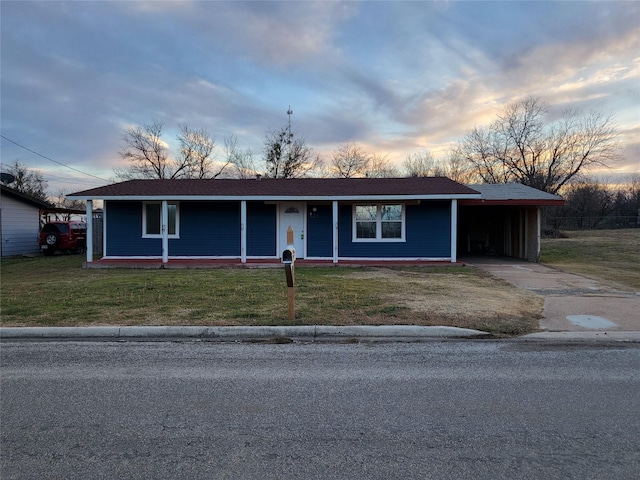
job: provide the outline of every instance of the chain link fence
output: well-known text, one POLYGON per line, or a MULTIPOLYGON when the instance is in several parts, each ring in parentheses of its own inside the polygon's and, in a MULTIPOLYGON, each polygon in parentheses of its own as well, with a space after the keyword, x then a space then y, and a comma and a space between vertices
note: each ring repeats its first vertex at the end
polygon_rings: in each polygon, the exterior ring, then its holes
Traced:
POLYGON ((595 216, 561 216, 543 215, 542 229, 543 236, 548 237, 558 237, 561 230, 582 230, 605 229, 636 228, 640 228, 640 215, 629 216, 619 215, 595 216))

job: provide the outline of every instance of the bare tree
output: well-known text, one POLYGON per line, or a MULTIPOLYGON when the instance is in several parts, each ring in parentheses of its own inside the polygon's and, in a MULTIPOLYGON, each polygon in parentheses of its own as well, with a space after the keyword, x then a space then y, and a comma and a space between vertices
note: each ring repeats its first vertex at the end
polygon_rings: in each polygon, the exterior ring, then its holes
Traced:
POLYGON ((450 149, 445 158, 436 158, 427 150, 408 155, 403 163, 403 169, 406 176, 413 177, 420 177, 443 176, 447 177, 459 183, 466 184, 474 183, 478 181, 473 172, 465 161, 460 146, 450 149))
POLYGON ((455 147, 450 149, 446 157, 444 170, 446 171, 445 176, 461 184, 467 184, 480 183, 481 181, 475 172, 468 163, 464 159, 463 153, 459 147, 455 147))
POLYGON ((252 151, 248 149, 243 150, 238 147, 238 140, 236 135, 230 135, 224 138, 224 144, 225 158, 227 162, 232 168, 234 172, 233 176, 237 178, 250 178, 255 176, 257 171, 252 151))
POLYGON ((85 210, 86 206, 86 202, 82 200, 68 198, 67 196, 70 192, 65 189, 59 189, 56 195, 51 197, 51 202, 57 207, 64 208, 81 210, 85 210))
POLYGON ((615 226, 622 227, 640 227, 640 174, 633 174, 623 184, 619 185, 615 195, 614 206, 615 222, 615 226))
POLYGON ((370 161, 365 175, 368 178, 390 178, 398 176, 398 170, 392 165, 390 160, 387 155, 374 154, 370 157, 370 161))
POLYGON ((264 159, 266 168, 265 176, 272 178, 294 178, 307 176, 314 170, 320 161, 318 154, 314 156, 312 150, 306 143, 303 137, 297 137, 291 127, 291 116, 293 112, 289 109, 287 113, 289 116, 289 121, 288 125, 278 130, 268 132, 265 138, 264 149, 264 159))
POLYGON ((43 201, 47 201, 47 192, 48 184, 41 173, 30 169, 26 166, 20 163, 18 159, 12 164, 6 166, 6 172, 13 176, 13 181, 6 185, 20 192, 43 201))
POLYGON ((146 125, 133 127, 126 130, 123 139, 124 145, 119 154, 121 158, 129 163, 128 167, 114 170, 116 177, 123 179, 146 178, 154 178, 158 179, 173 178, 173 173, 167 145, 162 140, 162 134, 163 124, 159 122, 155 122, 146 125))
POLYGON ((304 176, 308 170, 308 164, 307 160, 310 155, 310 148, 306 146, 303 140, 295 138, 294 134, 286 127, 279 130, 268 132, 265 139, 265 165, 266 167, 265 176, 272 178, 292 178, 304 176))
POLYGON ((214 169, 215 158, 213 153, 215 142, 205 129, 196 130, 192 129, 186 125, 181 125, 177 139, 180 145, 179 156, 175 164, 175 172, 172 178, 196 178, 200 179, 209 178, 216 178, 221 175, 230 162, 224 162, 214 169))
POLYGON ((333 176, 344 178, 364 177, 368 169, 372 157, 364 151, 360 146, 352 143, 346 143, 338 148, 333 154, 331 160, 330 170, 333 176))
POLYGON ((610 187, 592 179, 582 179, 568 185, 565 195, 566 202, 565 209, 565 213, 569 218, 571 224, 580 229, 586 228, 589 229, 595 228, 599 225, 614 211, 615 205, 615 193, 610 187))
POLYGON ((227 167, 228 163, 219 164, 215 161, 214 152, 215 142, 205 129, 196 130, 184 125, 180 126, 180 133, 176 136, 179 144, 178 155, 173 158, 168 144, 162 139, 163 129, 163 124, 159 122, 152 123, 127 129, 123 138, 123 146, 120 152, 120 157, 128 163, 127 167, 114 170, 117 178, 125 179, 145 178, 149 179, 208 178, 216 178, 222 174, 227 167))
POLYGON ((406 175, 412 177, 447 176, 446 168, 427 150, 426 150, 408 155, 403 163, 403 168, 406 175))
POLYGON ((605 166, 619 154, 618 132, 612 117, 596 112, 585 114, 575 110, 566 110, 558 122, 547 122, 548 106, 538 98, 530 97, 506 106, 502 114, 488 127, 475 128, 467 134, 460 148, 464 159, 485 183, 519 182, 555 194, 575 176, 597 166, 605 166))

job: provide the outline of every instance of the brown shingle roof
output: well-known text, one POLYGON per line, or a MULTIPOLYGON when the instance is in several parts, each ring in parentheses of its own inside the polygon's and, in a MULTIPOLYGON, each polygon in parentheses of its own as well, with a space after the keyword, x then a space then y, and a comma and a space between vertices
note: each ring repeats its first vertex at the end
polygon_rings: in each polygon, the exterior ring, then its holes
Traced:
POLYGON ((477 192, 445 177, 411 177, 402 178, 349 179, 333 178, 275 179, 228 179, 206 180, 185 179, 179 180, 133 180, 74 193, 69 196, 83 197, 93 199, 120 197, 232 197, 236 198, 255 197, 283 198, 298 197, 335 197, 392 196, 404 195, 421 197, 434 195, 477 195, 477 192))

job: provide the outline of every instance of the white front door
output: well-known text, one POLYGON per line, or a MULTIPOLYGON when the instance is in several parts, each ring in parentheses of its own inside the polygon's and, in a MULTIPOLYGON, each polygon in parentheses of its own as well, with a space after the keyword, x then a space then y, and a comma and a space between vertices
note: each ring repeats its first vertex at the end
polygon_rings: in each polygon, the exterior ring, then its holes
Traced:
POLYGON ((289 226, 293 227, 294 237, 294 246, 296 253, 296 258, 304 258, 305 252, 305 242, 304 238, 305 232, 305 220, 306 204, 303 202, 288 202, 279 204, 279 254, 281 255, 283 250, 287 247, 287 231, 289 226))

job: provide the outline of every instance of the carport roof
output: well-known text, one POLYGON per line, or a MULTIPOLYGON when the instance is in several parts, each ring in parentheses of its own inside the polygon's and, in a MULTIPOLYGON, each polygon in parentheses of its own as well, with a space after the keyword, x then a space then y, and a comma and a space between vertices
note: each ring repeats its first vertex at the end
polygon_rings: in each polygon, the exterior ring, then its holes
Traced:
POLYGON ((481 193, 481 199, 460 200, 460 205, 529 205, 533 206, 540 205, 563 205, 564 201, 560 196, 552 194, 524 185, 516 183, 510 183, 506 184, 479 184, 467 185, 472 189, 481 193))

